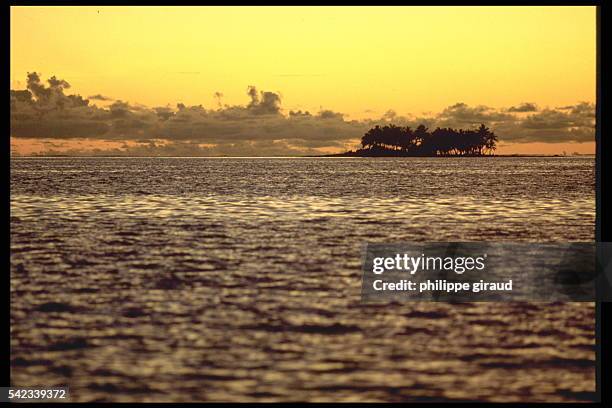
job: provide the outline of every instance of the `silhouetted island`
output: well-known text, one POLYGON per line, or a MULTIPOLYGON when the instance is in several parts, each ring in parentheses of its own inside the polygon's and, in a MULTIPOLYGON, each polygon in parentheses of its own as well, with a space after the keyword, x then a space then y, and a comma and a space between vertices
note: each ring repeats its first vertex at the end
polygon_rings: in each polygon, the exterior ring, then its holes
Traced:
POLYGON ((361 140, 362 149, 328 156, 371 157, 398 157, 477 156, 493 155, 496 148, 497 136, 482 123, 477 129, 467 129, 437 128, 430 132, 426 126, 420 124, 414 131, 409 127, 403 127, 390 124, 381 127, 377 125, 366 132, 361 140))

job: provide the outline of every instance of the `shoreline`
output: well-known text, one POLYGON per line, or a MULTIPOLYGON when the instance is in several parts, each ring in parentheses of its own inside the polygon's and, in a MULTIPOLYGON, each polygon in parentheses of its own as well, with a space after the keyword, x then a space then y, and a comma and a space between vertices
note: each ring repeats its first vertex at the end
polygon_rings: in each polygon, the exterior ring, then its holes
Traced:
POLYGON ((507 154, 485 155, 476 155, 472 156, 464 155, 457 155, 441 156, 433 155, 429 156, 417 155, 362 155, 341 153, 339 154, 335 154, 315 156, 305 156, 308 157, 339 157, 362 158, 493 158, 516 157, 526 158, 535 157, 560 157, 564 158, 587 157, 595 156, 595 154, 587 154, 571 155, 555 154, 551 155, 541 154, 542 155, 534 154, 507 154))

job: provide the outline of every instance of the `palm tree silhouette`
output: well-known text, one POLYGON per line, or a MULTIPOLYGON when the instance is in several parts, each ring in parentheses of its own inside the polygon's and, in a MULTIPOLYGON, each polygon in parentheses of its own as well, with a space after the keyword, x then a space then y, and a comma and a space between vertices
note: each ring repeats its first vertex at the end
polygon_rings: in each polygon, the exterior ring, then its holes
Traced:
POLYGON ((476 129, 467 129, 437 128, 432 132, 423 124, 419 125, 414 131, 409 127, 402 127, 392 124, 381 126, 377 125, 366 132, 361 140, 362 149, 358 153, 366 155, 413 156, 482 156, 486 153, 492 155, 495 149, 498 138, 489 128, 482 124, 476 129))

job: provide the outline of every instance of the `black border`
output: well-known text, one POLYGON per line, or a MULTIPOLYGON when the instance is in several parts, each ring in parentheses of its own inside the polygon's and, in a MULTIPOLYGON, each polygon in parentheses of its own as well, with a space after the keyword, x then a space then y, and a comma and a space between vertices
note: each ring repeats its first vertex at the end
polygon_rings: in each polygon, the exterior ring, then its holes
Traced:
MULTIPOLYGON (((606 47, 604 39, 611 37, 604 22, 610 6, 604 6, 604 0, 582 0, 564 1, 554 0, 476 1, 472 0, 456 1, 429 1, 418 0, 399 2, 379 2, 376 6, 416 5, 491 6, 597 6, 596 119, 596 216, 595 237, 597 242, 612 242, 612 226, 611 219, 603 209, 611 208, 610 192, 605 192, 603 183, 612 169, 610 144, 601 136, 607 116, 603 112, 603 93, 604 87, 602 63, 605 59, 606 47)), ((3 209, 8 216, 3 219, 7 243, 3 252, 3 263, 7 268, 4 273, 5 287, 4 315, 9 328, 4 330, 6 342, 0 355, 2 381, 0 385, 8 386, 10 382, 10 156, 10 108, 6 108, 5 113, 7 119, 3 148, 4 177, 5 181, 2 186, 4 200, 3 209)), ((609 373, 611 362, 610 344, 612 340, 612 303, 604 303, 596 302, 596 340, 597 372, 596 377, 598 402, 582 404, 579 406, 612 406, 612 380, 609 373)), ((131 5, 136 6, 159 5, 177 6, 186 5, 248 5, 244 3, 190 2, 185 0, 171 1, 150 0, 141 2, 135 1, 102 0, 92 1, 77 0, 41 1, 27 0, 15 1, 9 0, 3 10, 2 26, 5 34, 4 41, 6 62, 4 66, 9 68, 7 81, 10 85, 10 6, 112 6, 131 5)), ((309 4, 300 2, 293 5, 329 6, 343 4, 335 2, 328 3, 316 2, 309 4)), ((541 403, 511 403, 504 406, 525 406, 542 405, 541 403)), ((551 405, 573 406, 575 404, 551 403, 551 405)), ((272 3, 265 2, 257 4, 263 6, 276 5, 272 3)), ((484 402, 477 405, 494 405, 484 402)), ((458 403, 470 407, 473 403, 468 404, 458 403)), ((359 5, 351 2, 347 5, 359 5)))
MULTIPOLYGON (((606 50, 604 38, 609 38, 610 32, 604 21, 610 10, 610 5, 604 6, 602 2, 598 5, 597 20, 597 49, 596 129, 596 242, 612 242, 612 220, 604 210, 610 207, 612 200, 610 200, 610 192, 604 189, 604 181, 610 179, 606 177, 612 170, 610 144, 602 136, 602 129, 607 129, 606 123, 609 116, 604 114, 604 80, 602 67, 606 52, 609 56, 609 50, 606 50)), ((611 360, 610 345, 612 338, 612 303, 606 302, 602 303, 598 302, 596 306, 596 333, 597 345, 596 349, 597 365, 597 393, 601 406, 612 406, 611 387, 612 380, 609 373, 609 369, 612 365, 611 360)))

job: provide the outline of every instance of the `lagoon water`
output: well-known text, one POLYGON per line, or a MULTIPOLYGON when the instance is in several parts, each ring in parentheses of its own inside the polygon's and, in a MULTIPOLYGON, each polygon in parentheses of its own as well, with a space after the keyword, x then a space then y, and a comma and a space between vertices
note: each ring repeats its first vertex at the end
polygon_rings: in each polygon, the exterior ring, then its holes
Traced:
POLYGON ((593 303, 420 303, 369 305, 360 303, 362 245, 367 242, 436 241, 497 241, 528 242, 593 241, 595 220, 595 182, 593 157, 568 158, 410 158, 388 159, 334 158, 17 158, 11 159, 11 380, 13 386, 69 385, 72 401, 423 401, 446 400, 529 401, 593 400, 595 387, 595 309, 593 303))

